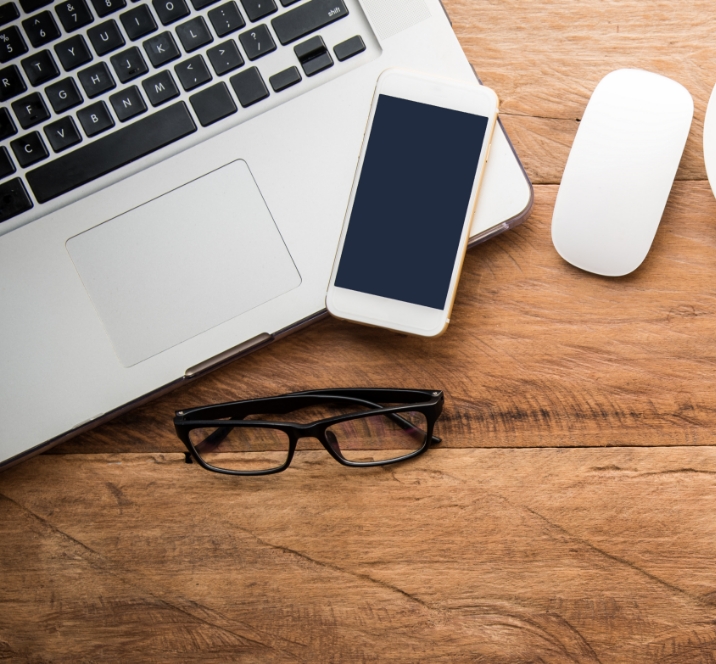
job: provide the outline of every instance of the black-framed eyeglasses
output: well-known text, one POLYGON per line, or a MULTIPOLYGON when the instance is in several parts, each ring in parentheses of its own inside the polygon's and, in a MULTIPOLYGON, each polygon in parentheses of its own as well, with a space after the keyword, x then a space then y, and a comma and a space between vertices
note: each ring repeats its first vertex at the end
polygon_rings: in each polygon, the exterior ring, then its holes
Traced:
POLYGON ((176 412, 174 422, 177 434, 188 449, 187 463, 194 459, 206 470, 235 475, 263 475, 283 471, 290 465, 299 438, 316 438, 335 460, 344 465, 354 467, 366 467, 390 464, 416 457, 441 440, 433 434, 434 425, 443 410, 444 392, 434 390, 366 389, 349 388, 299 392, 277 396, 198 407, 176 412))

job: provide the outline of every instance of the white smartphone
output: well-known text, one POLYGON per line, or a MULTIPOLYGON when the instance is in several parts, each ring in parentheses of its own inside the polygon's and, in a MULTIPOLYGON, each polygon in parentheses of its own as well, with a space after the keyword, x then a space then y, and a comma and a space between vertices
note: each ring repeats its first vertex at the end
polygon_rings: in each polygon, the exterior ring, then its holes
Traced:
POLYGON ((498 97, 489 88, 425 76, 402 70, 388 70, 381 75, 377 85, 327 295, 328 312, 339 318, 427 337, 438 336, 447 328, 467 244, 470 227, 498 113, 498 97))

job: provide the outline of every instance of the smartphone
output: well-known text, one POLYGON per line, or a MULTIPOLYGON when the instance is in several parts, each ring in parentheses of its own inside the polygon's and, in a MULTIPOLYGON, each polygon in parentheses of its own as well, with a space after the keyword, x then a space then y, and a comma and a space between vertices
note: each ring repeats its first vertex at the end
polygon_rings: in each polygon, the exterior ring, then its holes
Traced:
POLYGON ((439 336, 447 328, 467 244, 469 231, 497 117, 498 101, 494 91, 478 84, 465 84, 400 70, 387 70, 378 81, 327 294, 327 309, 338 318, 427 337, 439 336))

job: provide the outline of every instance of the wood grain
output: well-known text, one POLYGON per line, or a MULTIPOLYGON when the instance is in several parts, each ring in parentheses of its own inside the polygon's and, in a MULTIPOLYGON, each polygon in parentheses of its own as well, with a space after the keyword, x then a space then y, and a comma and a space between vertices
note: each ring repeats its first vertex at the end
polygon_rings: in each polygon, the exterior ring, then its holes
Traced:
POLYGON ((3 648, 12 657, 36 656, 37 661, 251 661, 640 662, 707 661, 716 647, 716 570, 716 526, 713 519, 716 460, 714 448, 661 448, 657 449, 515 450, 435 450, 409 465, 356 472, 339 466, 323 452, 302 451, 287 472, 273 477, 241 480, 212 475, 185 463, 179 454, 69 455, 37 458, 2 475, 0 563, 3 648))
POLYGON ((706 181, 701 146, 704 112, 716 75, 716 7, 703 2, 444 0, 458 37, 482 79, 499 93, 504 123, 535 186, 535 211, 524 225, 469 252, 450 329, 438 340, 422 340, 327 319, 0 475, 0 659, 12 662, 301 662, 687 663, 716 662, 716 483, 716 202, 706 181), (666 212, 647 261, 632 275, 615 281, 583 273, 562 262, 550 243, 550 221, 557 189, 578 123, 594 86, 607 72, 623 66, 647 68, 681 81, 695 97, 695 120, 666 212), (174 411, 189 406, 301 389, 342 386, 413 386, 445 389, 447 406, 438 426, 445 442, 411 464, 361 471, 345 469, 307 439, 287 472, 266 478, 221 478, 186 463, 170 422, 174 411))

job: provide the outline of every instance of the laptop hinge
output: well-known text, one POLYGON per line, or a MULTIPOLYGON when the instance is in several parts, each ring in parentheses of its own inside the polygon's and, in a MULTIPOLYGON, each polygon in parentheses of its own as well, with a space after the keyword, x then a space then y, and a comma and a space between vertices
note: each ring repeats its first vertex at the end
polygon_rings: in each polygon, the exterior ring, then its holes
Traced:
POLYGON ((266 333, 261 333, 255 337, 225 351, 186 370, 184 376, 187 378, 193 378, 200 374, 210 371, 216 368, 220 365, 228 362, 243 354, 247 353, 259 346, 269 343, 273 340, 273 335, 266 333))

